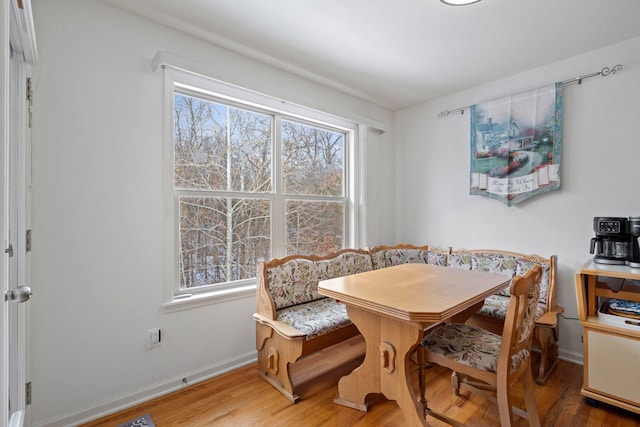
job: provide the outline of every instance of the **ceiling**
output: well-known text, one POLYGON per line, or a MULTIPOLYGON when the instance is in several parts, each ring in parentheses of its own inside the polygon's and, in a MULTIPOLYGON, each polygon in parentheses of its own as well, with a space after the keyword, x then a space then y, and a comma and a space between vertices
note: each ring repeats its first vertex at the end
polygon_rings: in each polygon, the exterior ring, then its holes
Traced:
MULTIPOLYGON (((436 0, 101 0, 107 3, 169 26, 244 55, 393 110, 430 100, 622 41, 640 36, 640 0, 486 0, 464 7, 447 6, 436 0)), ((599 70, 583 70, 589 73, 599 70)))

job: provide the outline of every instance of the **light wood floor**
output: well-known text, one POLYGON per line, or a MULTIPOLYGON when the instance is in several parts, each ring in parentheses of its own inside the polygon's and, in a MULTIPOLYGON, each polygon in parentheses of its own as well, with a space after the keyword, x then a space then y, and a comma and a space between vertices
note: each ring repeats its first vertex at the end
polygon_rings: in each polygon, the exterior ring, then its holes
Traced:
MULTIPOLYGON (((362 339, 357 337, 298 363, 294 375, 302 399, 296 404, 291 403, 258 376, 255 363, 250 365, 118 413, 90 423, 84 427, 113 427, 149 412, 157 427, 182 426, 270 426, 349 426, 402 427, 405 420, 396 403, 376 395, 367 413, 334 404, 333 399, 337 393, 337 379, 359 365, 364 347, 362 339)), ((593 408, 580 394, 582 382, 582 366, 562 361, 544 386, 534 385, 542 425, 564 427, 635 427, 640 425, 640 416, 602 403, 593 408)), ((426 370, 428 406, 470 426, 498 426, 497 405, 465 390, 456 398, 450 386, 450 372, 440 367, 433 367, 426 370)), ((432 418, 427 418, 429 425, 438 427, 446 425, 432 418)), ((516 426, 528 426, 527 421, 517 417, 516 426)), ((417 364, 414 371, 414 378, 417 383, 417 364)))

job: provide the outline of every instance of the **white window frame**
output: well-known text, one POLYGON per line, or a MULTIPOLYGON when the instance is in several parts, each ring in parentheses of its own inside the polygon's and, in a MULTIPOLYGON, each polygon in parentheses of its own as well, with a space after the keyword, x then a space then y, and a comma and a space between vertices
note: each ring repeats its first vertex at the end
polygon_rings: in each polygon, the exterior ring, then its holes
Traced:
MULTIPOLYGON (((346 119, 223 82, 215 79, 163 64, 164 74, 164 155, 163 186, 167 201, 165 205, 166 214, 164 239, 167 286, 164 310, 170 312, 242 298, 255 297, 256 278, 219 284, 215 285, 215 290, 192 289, 180 290, 179 285, 179 218, 178 197, 174 189, 174 101, 175 89, 179 88, 179 93, 189 93, 212 98, 212 102, 227 102, 233 106, 271 112, 285 119, 291 119, 312 125, 325 126, 345 132, 344 161, 345 172, 344 177, 345 220, 344 247, 358 247, 360 243, 360 200, 361 188, 360 147, 361 125, 346 119)), ((271 241, 272 252, 271 256, 275 258, 285 256, 285 225, 272 222, 271 241)), ((277 131, 272 155, 274 159, 279 159, 280 152, 279 133, 277 131)), ((273 190, 267 197, 283 197, 275 192, 278 184, 273 170, 273 190)))

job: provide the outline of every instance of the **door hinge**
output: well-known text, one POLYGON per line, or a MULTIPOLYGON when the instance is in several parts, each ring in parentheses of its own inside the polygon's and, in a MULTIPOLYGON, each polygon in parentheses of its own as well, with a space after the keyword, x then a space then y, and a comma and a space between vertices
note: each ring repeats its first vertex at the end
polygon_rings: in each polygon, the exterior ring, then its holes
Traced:
POLYGON ((31 382, 27 382, 25 385, 25 397, 26 405, 30 405, 32 402, 31 382))
POLYGON ((29 230, 26 230, 25 243, 26 252, 30 252, 31 251, 32 243, 32 232, 29 228, 29 230))
POLYGON ((32 126, 32 121, 33 93, 33 89, 32 78, 27 78, 27 83, 26 87, 27 91, 26 97, 27 95, 27 100, 28 120, 28 127, 31 128, 32 126))
POLYGON ((5 250, 5 254, 8 254, 9 257, 13 257, 14 252, 13 249, 12 243, 9 243, 9 245, 5 250))

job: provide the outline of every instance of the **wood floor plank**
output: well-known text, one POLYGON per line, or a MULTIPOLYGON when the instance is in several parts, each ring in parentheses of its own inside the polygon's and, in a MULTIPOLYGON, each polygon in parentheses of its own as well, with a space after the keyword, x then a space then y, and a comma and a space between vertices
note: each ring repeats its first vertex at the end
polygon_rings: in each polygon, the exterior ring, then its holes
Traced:
MULTIPOLYGON (((378 395, 366 413, 334 404, 338 379, 359 365, 365 346, 360 336, 308 358, 296 368, 294 378, 302 399, 294 405, 258 376, 256 364, 252 364, 209 380, 189 386, 184 389, 86 424, 83 427, 113 427, 149 412, 157 427, 197 427, 201 426, 232 427, 266 426, 273 427, 303 426, 308 427, 401 427, 405 425, 404 418, 397 404, 378 395)), ((560 360, 558 366, 544 386, 534 385, 542 425, 549 427, 601 427, 634 427, 640 425, 640 415, 601 403, 596 407, 590 406, 580 394, 582 382, 582 366, 560 360)), ((436 366, 426 370, 428 406, 468 425, 478 427, 494 427, 499 425, 497 407, 494 403, 463 390, 460 396, 455 396, 450 386, 450 371, 436 366)), ((429 426, 441 427, 447 424, 428 417, 429 426)), ((412 371, 413 386, 417 388, 417 364, 412 371)), ((516 417, 516 427, 528 426, 527 421, 516 417)))

